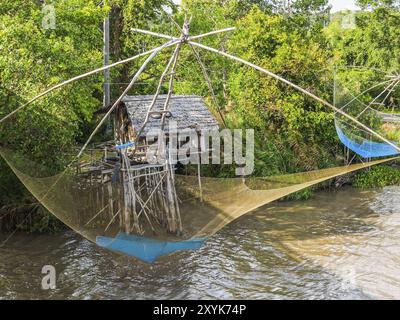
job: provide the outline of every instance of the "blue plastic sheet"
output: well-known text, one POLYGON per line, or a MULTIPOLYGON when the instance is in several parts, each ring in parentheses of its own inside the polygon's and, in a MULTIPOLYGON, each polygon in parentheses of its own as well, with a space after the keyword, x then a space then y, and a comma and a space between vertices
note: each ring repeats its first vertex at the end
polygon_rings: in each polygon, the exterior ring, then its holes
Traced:
POLYGON ((178 251, 189 250, 196 250, 202 247, 206 238, 196 238, 184 241, 176 242, 161 241, 144 237, 133 235, 129 235, 125 233, 120 233, 114 238, 99 236, 96 239, 96 244, 107 249, 126 254, 130 256, 135 257, 147 263, 152 263, 162 256, 170 254, 178 251))
POLYGON ((397 155, 399 154, 398 150, 389 144, 382 142, 375 142, 365 139, 360 143, 354 141, 347 137, 341 128, 336 124, 336 130, 339 138, 344 145, 359 155, 364 158, 373 158, 391 156, 397 155))

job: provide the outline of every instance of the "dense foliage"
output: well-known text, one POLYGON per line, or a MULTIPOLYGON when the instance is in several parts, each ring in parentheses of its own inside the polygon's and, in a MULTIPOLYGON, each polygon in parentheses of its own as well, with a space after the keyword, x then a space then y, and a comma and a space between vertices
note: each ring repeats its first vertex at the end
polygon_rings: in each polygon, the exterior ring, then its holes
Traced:
POLYGON ((400 169, 396 166, 390 166, 385 165, 381 166, 373 167, 369 170, 355 175, 353 185, 359 188, 379 188, 390 185, 400 185, 400 169))
MULTIPOLYGON (((0 9, 0 98, 1 104, 0 115, 4 115, 51 86, 83 72, 102 65, 102 33, 99 27, 104 17, 104 11, 96 5, 96 1, 78 0, 60 0, 53 3, 56 14, 55 28, 43 28, 48 11, 43 10, 43 5, 40 1, 12 0, 1 0, 0 9)), ((64 148, 75 143, 92 119, 93 111, 101 106, 101 78, 93 78, 77 83, 53 94, 33 105, 26 111, 2 124, 0 131, 1 142, 11 144, 22 153, 42 163, 50 169, 58 166, 57 160, 61 161, 60 146, 64 148)), ((0 160, 0 209, 8 210, 10 206, 24 206, 30 197, 25 191, 6 165, 0 160)))

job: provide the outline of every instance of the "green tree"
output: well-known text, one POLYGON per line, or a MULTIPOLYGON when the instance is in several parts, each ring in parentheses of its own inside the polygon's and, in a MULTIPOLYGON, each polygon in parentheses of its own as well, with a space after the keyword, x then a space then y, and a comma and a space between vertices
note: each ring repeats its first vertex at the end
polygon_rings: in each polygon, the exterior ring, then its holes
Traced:
MULTIPOLYGON (((55 10, 55 28, 44 28, 43 21, 47 14, 43 9, 41 2, 30 0, 2 0, 0 11, 0 99, 0 116, 3 116, 51 86, 102 65, 102 34, 99 28, 104 18, 104 10, 97 5, 97 1, 79 0, 59 0, 51 2, 55 10)), ((2 144, 19 152, 26 162, 33 161, 55 171, 63 164, 67 150, 75 144, 89 125, 94 111, 101 106, 101 75, 68 86, 49 95, 14 116, 0 126, 0 136, 2 144)), ((27 204, 25 198, 30 198, 4 163, 1 162, 0 184, 2 187, 0 201, 0 207, 8 207, 11 201, 16 206, 27 204)))
MULTIPOLYGON (((335 55, 338 62, 345 65, 352 65, 372 67, 390 71, 398 71, 400 66, 400 31, 398 27, 400 24, 400 12, 392 7, 381 5, 370 11, 364 11, 360 12, 355 15, 355 28, 342 28, 340 16, 333 20, 327 31, 330 40, 335 51, 335 55)), ((363 3, 376 3, 372 1, 366 1, 363 3)))
MULTIPOLYGON (((335 135, 331 112, 309 99, 272 79, 253 70, 204 51, 200 51, 204 61, 207 66, 221 105, 225 106, 225 116, 230 126, 235 127, 255 128, 257 133, 257 174, 267 175, 273 173, 317 168, 329 165, 334 162, 338 144, 335 135)), ((326 1, 293 1, 291 15, 266 5, 250 1, 234 1, 204 1, 188 0, 184 2, 189 13, 193 13, 195 21, 191 30, 194 34, 236 25, 237 29, 233 34, 216 36, 202 41, 206 44, 227 51, 272 71, 310 90, 327 99, 331 99, 331 89, 320 73, 330 62, 329 45, 323 32, 326 21, 326 13, 329 8, 326 1)), ((192 68, 197 68, 193 56, 189 51, 184 64, 192 69, 180 77, 187 80, 180 88, 182 92, 207 95, 208 90, 199 68, 195 73, 192 68)))
MULTIPOLYGON (((335 64, 341 66, 362 66, 372 70, 369 72, 360 72, 359 70, 350 68, 346 71, 342 70, 343 81, 346 81, 350 87, 356 83, 361 84, 361 91, 368 88, 372 85, 382 81, 383 74, 373 70, 377 69, 389 73, 398 73, 400 69, 400 32, 398 27, 400 24, 400 12, 398 6, 398 1, 358 1, 361 6, 370 10, 353 13, 347 12, 337 13, 333 18, 331 23, 326 29, 326 34, 331 44, 335 59, 335 64), (343 25, 342 20, 350 14, 354 16, 354 24, 350 26, 343 25)), ((390 104, 390 109, 397 106, 400 99, 400 90, 396 90, 385 103, 390 104)), ((379 87, 364 95, 365 102, 370 100, 382 93, 382 88, 379 87)), ((357 109, 353 110, 356 114, 357 109)), ((363 110, 363 106, 359 106, 363 110)))
POLYGON ((394 9, 398 9, 400 8, 400 4, 398 0, 357 0, 357 3, 362 9, 366 10, 367 9, 375 9, 381 7, 385 7, 394 9))
MULTIPOLYGON (((176 11, 176 7, 172 0, 109 0, 106 5, 110 15, 111 49, 111 57, 112 61, 118 61, 127 58, 136 54, 159 46, 167 40, 140 34, 132 31, 132 28, 137 28, 149 30, 156 32, 162 32, 173 35, 177 33, 176 29, 168 18, 166 11, 176 11)), ((139 84, 132 89, 132 93, 149 93, 154 91, 158 78, 162 72, 161 66, 165 65, 166 61, 165 55, 159 54, 149 66, 142 75, 139 84)), ((137 70, 143 62, 144 58, 119 67, 112 70, 112 94, 115 99, 124 89, 132 76, 137 70)))

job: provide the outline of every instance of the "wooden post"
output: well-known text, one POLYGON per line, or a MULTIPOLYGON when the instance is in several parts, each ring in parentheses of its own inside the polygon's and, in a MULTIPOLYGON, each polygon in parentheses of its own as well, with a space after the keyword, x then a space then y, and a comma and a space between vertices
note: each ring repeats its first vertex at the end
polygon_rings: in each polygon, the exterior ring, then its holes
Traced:
MULTIPOLYGON (((110 57, 110 20, 109 15, 108 13, 104 21, 104 25, 103 29, 104 33, 104 67, 107 67, 109 65, 110 57)), ((104 70, 104 91, 103 104, 104 108, 105 108, 110 105, 111 101, 110 92, 110 69, 108 68, 104 70)), ((108 121, 109 121, 108 126, 110 130, 111 124, 111 120, 110 117, 108 121)))
POLYGON ((200 196, 200 201, 203 202, 203 192, 202 188, 201 173, 201 135, 198 131, 198 180, 200 196))
POLYGON ((112 183, 111 181, 107 183, 108 198, 109 208, 109 215, 110 219, 112 219, 114 215, 114 203, 113 192, 112 183))

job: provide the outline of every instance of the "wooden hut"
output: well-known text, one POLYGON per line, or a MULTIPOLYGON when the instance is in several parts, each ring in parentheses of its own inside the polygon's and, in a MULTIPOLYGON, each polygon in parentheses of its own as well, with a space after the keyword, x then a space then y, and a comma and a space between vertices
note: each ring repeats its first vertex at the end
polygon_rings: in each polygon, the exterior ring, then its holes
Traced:
MULTIPOLYGON (((128 233, 132 232, 142 234, 150 231, 157 233, 161 227, 169 233, 178 234, 182 232, 182 227, 179 206, 179 201, 175 187, 175 165, 168 154, 168 148, 166 148, 165 161, 161 163, 151 164, 147 161, 146 154, 149 144, 146 137, 151 130, 162 130, 168 138, 169 132, 169 124, 174 123, 174 128, 179 132, 189 129, 196 133, 199 141, 203 132, 219 129, 219 124, 200 97, 192 95, 174 95, 170 96, 160 94, 154 104, 154 96, 126 96, 118 106, 114 114, 114 126, 115 142, 119 160, 114 171, 114 175, 118 171, 119 217, 121 227, 128 233)), ((110 200, 115 193, 116 185, 107 188, 110 200)), ((103 110, 96 113, 102 113, 103 110)))
MULTIPOLYGON (((148 108, 154 99, 152 95, 144 96, 126 96, 115 112, 115 140, 121 145, 125 145, 135 141, 138 142, 135 149, 135 159, 141 162, 141 157, 145 154, 148 144, 146 137, 150 131, 161 130, 168 136, 169 124, 173 121, 176 126, 177 131, 181 132, 187 129, 194 129, 200 138, 202 131, 218 130, 219 126, 217 121, 204 103, 202 98, 194 95, 173 95, 169 101, 168 111, 163 113, 165 102, 168 95, 159 95, 155 103, 145 127, 143 127, 148 113, 148 108), (163 126, 162 119, 164 113, 166 118, 163 126)), ((133 155, 133 146, 132 144, 130 154, 133 155)))

